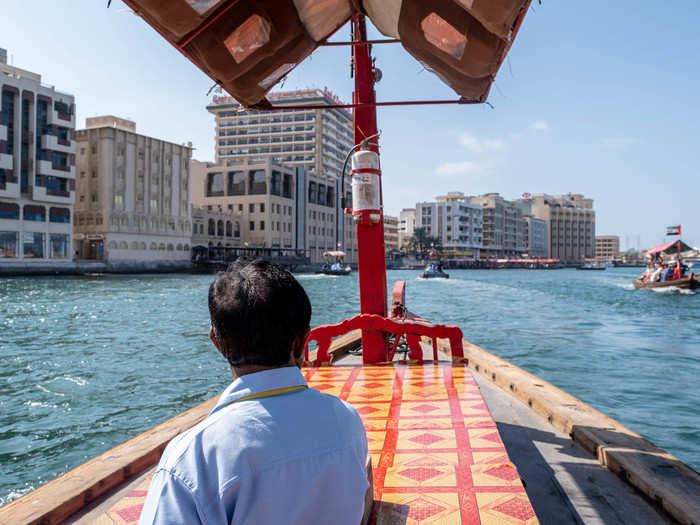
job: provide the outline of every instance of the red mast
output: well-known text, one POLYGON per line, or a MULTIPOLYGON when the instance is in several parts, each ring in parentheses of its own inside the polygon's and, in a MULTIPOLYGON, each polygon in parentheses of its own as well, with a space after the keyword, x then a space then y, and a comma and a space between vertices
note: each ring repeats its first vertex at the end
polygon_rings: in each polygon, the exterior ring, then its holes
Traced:
MULTIPOLYGON (((362 314, 376 314, 387 317, 387 290, 383 218, 383 201, 380 175, 380 220, 376 223, 364 220, 357 223, 358 268, 360 292, 360 305, 362 314)), ((355 144, 359 144, 365 139, 377 133, 376 100, 374 87, 375 75, 370 52, 371 45, 366 42, 367 38, 365 15, 359 14, 353 18, 353 41, 366 43, 353 45, 355 90, 353 96, 353 104, 369 104, 354 109, 353 118, 355 144)), ((363 329, 362 336, 363 361, 368 364, 387 360, 387 344, 384 336, 378 332, 363 329)), ((378 154, 378 146, 372 144, 370 148, 378 154)), ((379 139, 373 139, 373 143, 377 143, 379 139)))

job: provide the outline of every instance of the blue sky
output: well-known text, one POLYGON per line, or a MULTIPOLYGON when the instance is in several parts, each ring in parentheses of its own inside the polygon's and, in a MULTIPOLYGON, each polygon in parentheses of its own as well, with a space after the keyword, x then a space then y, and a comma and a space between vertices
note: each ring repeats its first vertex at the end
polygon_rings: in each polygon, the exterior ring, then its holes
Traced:
MULTIPOLYGON (((697 52, 700 47, 700 34, 694 26, 700 15, 700 3, 695 0, 675 0, 671 6, 655 2, 547 0, 534 4, 488 98, 493 106, 385 108, 379 110, 385 207, 390 214, 453 189, 470 194, 497 192, 510 199, 525 193, 582 193, 595 199, 598 234, 620 234, 623 245, 644 247, 664 240, 665 226, 682 223, 686 240, 700 246, 700 222, 698 162, 700 158, 700 114, 696 94, 700 81, 697 52)), ((76 96, 78 127, 91 115, 110 114, 135 119, 140 133, 180 143, 192 140, 199 160, 214 160, 214 119, 205 109, 212 82, 119 1, 115 0, 108 11, 105 0, 0 0, 0 47, 6 48, 16 66, 43 74, 43 81, 76 96)), ((452 98, 455 94, 416 62, 398 45, 375 46, 377 64, 385 76, 377 88, 378 100, 452 98)), ((344 48, 320 49, 285 80, 284 89, 327 87, 349 101, 353 85, 348 76, 348 50, 344 48)), ((338 38, 347 39, 348 30, 342 29, 338 38)))

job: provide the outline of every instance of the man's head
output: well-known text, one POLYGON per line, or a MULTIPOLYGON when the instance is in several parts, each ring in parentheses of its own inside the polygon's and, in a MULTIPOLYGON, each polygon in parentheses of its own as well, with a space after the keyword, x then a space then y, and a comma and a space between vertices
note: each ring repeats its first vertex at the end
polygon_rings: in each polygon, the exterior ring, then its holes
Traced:
POLYGON ((307 338, 311 314, 311 305, 305 290, 291 274, 281 266, 261 261, 256 261, 246 265, 233 264, 225 273, 220 273, 210 287, 208 299, 212 330, 212 338, 218 349, 234 368, 249 365, 269 367, 283 366, 299 360, 307 338))

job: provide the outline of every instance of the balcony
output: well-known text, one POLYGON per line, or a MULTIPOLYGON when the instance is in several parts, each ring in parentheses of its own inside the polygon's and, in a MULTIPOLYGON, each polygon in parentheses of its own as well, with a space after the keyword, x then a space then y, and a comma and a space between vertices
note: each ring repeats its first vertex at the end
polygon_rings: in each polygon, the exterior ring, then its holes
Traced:
POLYGON ((43 149, 62 152, 69 153, 75 153, 75 141, 62 141, 57 137, 53 135, 41 135, 41 148, 43 149))
POLYGON ((14 168, 13 155, 2 153, 0 153, 0 169, 12 170, 14 168))
POLYGON ((52 176, 67 178, 75 178, 75 166, 71 166, 64 168, 54 167, 51 161, 39 160, 37 163, 37 174, 41 175, 52 176))
POLYGON ((8 129, 6 125, 0 125, 0 141, 6 141, 7 139, 7 135, 8 129))
POLYGON ((75 128, 75 114, 64 114, 59 112, 52 108, 49 112, 49 124, 53 124, 62 126, 66 127, 75 128))
POLYGON ((39 186, 32 186, 32 198, 36 201, 63 204, 74 204, 75 198, 74 191, 61 192, 52 190, 39 186))

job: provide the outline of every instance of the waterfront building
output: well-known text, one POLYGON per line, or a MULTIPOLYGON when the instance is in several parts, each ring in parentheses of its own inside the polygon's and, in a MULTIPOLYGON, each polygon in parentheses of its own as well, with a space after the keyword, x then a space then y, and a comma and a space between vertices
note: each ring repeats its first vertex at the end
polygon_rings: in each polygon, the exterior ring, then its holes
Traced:
POLYGON ((579 194, 553 195, 543 194, 530 195, 526 194, 520 201, 530 204, 533 217, 543 220, 547 223, 548 229, 547 250, 550 257, 569 263, 581 262, 586 259, 595 257, 595 212, 593 208, 593 199, 586 198, 579 194))
POLYGON ((384 236, 385 250, 387 254, 399 250, 399 221, 398 217, 383 215, 384 223, 384 236))
POLYGON ((403 250, 407 246, 414 234, 416 218, 416 208, 405 208, 401 210, 399 217, 399 248, 403 250))
MULTIPOLYGON (((272 93, 267 96, 273 103, 302 106, 298 110, 258 111, 245 109, 231 97, 215 97, 207 109, 216 117, 216 137, 215 164, 223 172, 239 170, 246 166, 275 165, 277 170, 285 167, 293 169, 295 174, 302 173, 303 185, 295 195, 306 195, 304 205, 292 209, 298 234, 295 248, 307 250, 312 262, 321 262, 323 251, 340 247, 346 254, 346 262, 357 261, 356 228, 351 217, 342 213, 340 176, 346 154, 352 148, 354 140, 351 113, 342 109, 303 109, 304 105, 329 105, 341 102, 327 90, 310 90, 272 93)), ((350 177, 346 175, 344 187, 346 206, 350 207, 350 177)), ((205 192, 204 199, 210 198, 205 192)))
POLYGON ((609 261, 620 258, 620 241, 619 236, 613 235, 602 235, 595 237, 595 258, 600 261, 609 261))
POLYGON ((76 250, 79 258, 112 261, 156 262, 165 261, 188 261, 190 257, 191 229, 189 194, 191 145, 181 145, 137 134, 135 122, 111 116, 102 116, 86 119, 86 129, 77 131, 77 185, 74 223, 76 250))
POLYGON ((74 97, 42 83, 41 75, 8 65, 5 50, 0 50, 0 139, 0 264, 19 263, 37 265, 50 265, 71 260, 72 251, 72 221, 75 198, 75 108, 74 97))
POLYGON ((225 208, 221 205, 215 206, 210 205, 205 207, 191 207, 192 228, 191 247, 225 248, 243 247, 246 241, 241 238, 243 212, 236 209, 225 208))
POLYGON ((483 247, 483 216, 481 207, 472 203, 460 192, 448 192, 446 196, 438 196, 434 202, 416 203, 415 228, 424 228, 429 236, 439 239, 445 254, 454 257, 479 258, 483 247))
POLYGON ((549 257, 547 250, 547 224, 544 220, 533 217, 530 203, 522 200, 517 200, 512 203, 520 208, 524 223, 524 239, 527 255, 530 258, 540 259, 549 257))
POLYGON ((482 258, 514 258, 521 257, 527 251, 526 234, 526 226, 521 207, 510 201, 506 200, 497 193, 488 193, 483 195, 470 198, 471 203, 480 206, 483 210, 483 245, 482 258))

